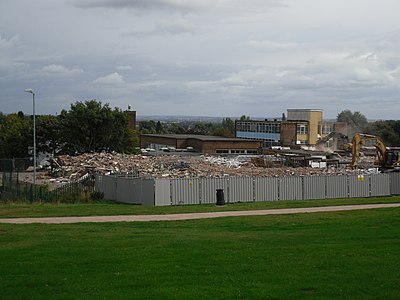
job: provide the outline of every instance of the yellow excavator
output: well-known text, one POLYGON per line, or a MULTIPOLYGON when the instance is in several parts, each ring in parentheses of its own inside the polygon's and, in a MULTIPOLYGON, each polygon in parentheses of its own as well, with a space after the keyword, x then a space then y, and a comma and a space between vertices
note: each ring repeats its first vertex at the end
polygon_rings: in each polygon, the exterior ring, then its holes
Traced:
POLYGON ((386 145, 383 142, 379 137, 372 135, 360 133, 356 133, 352 140, 352 159, 351 166, 353 169, 357 168, 357 164, 358 158, 360 154, 361 147, 365 142, 369 142, 374 143, 376 150, 376 158, 375 164, 379 166, 380 171, 385 172, 400 171, 400 160, 399 151, 390 149, 387 149, 386 145))

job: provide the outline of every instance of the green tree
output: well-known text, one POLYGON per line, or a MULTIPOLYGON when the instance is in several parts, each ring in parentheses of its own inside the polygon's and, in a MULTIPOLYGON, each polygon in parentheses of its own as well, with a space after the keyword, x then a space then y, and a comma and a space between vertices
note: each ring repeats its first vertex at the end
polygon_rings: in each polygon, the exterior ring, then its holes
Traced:
POLYGON ((368 121, 366 117, 358 111, 355 111, 354 113, 349 110, 344 110, 338 114, 337 117, 337 121, 339 122, 343 122, 347 123, 348 127, 348 134, 349 138, 353 137, 355 133, 360 132, 364 132, 367 127, 368 123, 368 121))
POLYGON ((64 152, 75 153, 79 153, 100 151, 104 150, 108 151, 127 152, 133 152, 133 143, 134 133, 128 129, 128 117, 124 112, 117 108, 113 110, 109 107, 109 103, 104 105, 100 102, 96 100, 89 100, 84 102, 79 101, 71 105, 70 111, 63 110, 60 115, 61 128, 65 142, 64 147, 64 152))
POLYGON ((234 121, 230 118, 224 118, 222 121, 222 128, 225 129, 219 132, 223 133, 224 131, 224 135, 221 136, 228 137, 234 137, 235 135, 235 121, 234 121))
POLYGON ((56 116, 48 115, 44 115, 42 116, 38 116, 36 120, 36 127, 37 145, 38 151, 45 152, 53 154, 53 155, 62 150, 63 146, 65 142, 63 138, 64 136, 62 131, 60 119, 56 116))
POLYGON ((380 120, 371 123, 370 122, 365 131, 366 133, 371 134, 377 136, 384 142, 386 146, 400 146, 400 120, 380 120))
POLYGON ((140 133, 145 134, 151 134, 156 133, 156 127, 157 125, 155 121, 151 120, 147 121, 146 120, 144 121, 140 121, 139 124, 139 129, 140 133))
POLYGON ((24 117, 22 118, 16 114, 12 114, 5 116, 0 117, 0 158, 20 158, 29 156, 29 148, 33 146, 33 142, 32 121, 28 118, 24 117))
POLYGON ((1 111, 0 114, 0 125, 6 122, 6 117, 1 111))
POLYGON ((162 125, 160 121, 159 120, 156 124, 156 128, 154 129, 156 129, 156 133, 161 133, 163 129, 162 125))
POLYGON ((216 136, 227 137, 232 137, 232 133, 228 129, 221 126, 216 128, 214 129, 216 130, 214 130, 212 135, 216 136))

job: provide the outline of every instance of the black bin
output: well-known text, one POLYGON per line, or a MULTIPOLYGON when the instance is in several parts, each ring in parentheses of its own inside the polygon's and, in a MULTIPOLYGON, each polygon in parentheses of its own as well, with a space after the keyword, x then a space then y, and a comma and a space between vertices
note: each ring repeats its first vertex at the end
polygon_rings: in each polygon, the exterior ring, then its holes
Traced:
POLYGON ((216 199, 217 197, 216 205, 225 205, 224 194, 224 190, 222 189, 217 189, 216 192, 216 199))

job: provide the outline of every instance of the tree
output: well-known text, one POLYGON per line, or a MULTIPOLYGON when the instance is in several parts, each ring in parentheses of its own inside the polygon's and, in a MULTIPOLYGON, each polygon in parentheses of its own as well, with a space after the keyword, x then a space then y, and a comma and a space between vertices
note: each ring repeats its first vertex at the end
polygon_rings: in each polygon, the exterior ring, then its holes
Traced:
POLYGON ((225 132, 225 134, 221 136, 230 137, 234 137, 235 135, 235 121, 229 118, 226 118, 222 120, 222 127, 224 130, 220 132, 225 132))
POLYGON ((353 137, 355 133, 360 132, 364 132, 368 124, 368 121, 366 117, 358 111, 357 111, 353 113, 349 110, 344 110, 337 115, 337 121, 339 122, 343 122, 347 123, 348 127, 348 134, 351 139, 353 137))
POLYGON ((156 126, 157 126, 155 121, 151 120, 147 121, 140 121, 139 124, 139 131, 143 134, 149 134, 156 133, 156 126))
POLYGON ((27 117, 22 118, 16 114, 11 114, 4 117, 4 116, 1 117, 0 126, 0 158, 23 158, 29 156, 29 148, 33 146, 32 121, 27 117))
POLYGON ((55 154, 61 151, 65 142, 63 138, 64 136, 62 131, 60 119, 56 116, 48 115, 38 116, 36 120, 36 127, 37 145, 38 151, 48 153, 55 154))
POLYGON ((366 133, 371 134, 377 136, 384 142, 386 146, 391 146, 391 147, 400 145, 400 121, 396 120, 381 120, 370 123, 365 130, 366 133))
POLYGON ((63 148, 64 152, 75 153, 93 152, 105 150, 107 151, 128 152, 133 152, 133 142, 134 134, 128 128, 128 116, 118 108, 112 110, 108 104, 103 105, 100 101, 93 100, 82 102, 79 101, 71 105, 70 111, 63 110, 60 115, 61 129, 66 143, 63 148))
POLYGON ((158 121, 156 125, 156 133, 161 133, 163 128, 162 129, 162 125, 160 121, 158 121))

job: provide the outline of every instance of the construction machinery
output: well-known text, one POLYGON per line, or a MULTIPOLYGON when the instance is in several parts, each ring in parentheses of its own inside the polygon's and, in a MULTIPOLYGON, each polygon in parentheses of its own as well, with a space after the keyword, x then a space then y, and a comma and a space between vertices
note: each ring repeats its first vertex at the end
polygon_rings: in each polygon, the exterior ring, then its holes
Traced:
POLYGON ((347 136, 343 134, 338 132, 332 131, 327 135, 319 139, 316 143, 316 147, 317 149, 322 147, 327 146, 326 143, 333 139, 335 139, 336 143, 335 144, 335 149, 343 149, 345 144, 348 143, 348 138, 347 136))
POLYGON ((400 169, 400 162, 399 151, 390 149, 388 149, 384 143, 379 137, 372 135, 360 133, 356 133, 352 140, 352 160, 351 165, 352 169, 357 168, 358 158, 360 156, 361 146, 368 142, 373 144, 376 150, 376 159, 375 164, 378 165, 380 171, 384 172, 399 171, 400 169))

